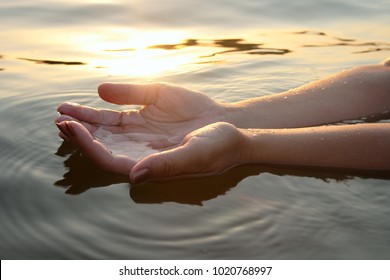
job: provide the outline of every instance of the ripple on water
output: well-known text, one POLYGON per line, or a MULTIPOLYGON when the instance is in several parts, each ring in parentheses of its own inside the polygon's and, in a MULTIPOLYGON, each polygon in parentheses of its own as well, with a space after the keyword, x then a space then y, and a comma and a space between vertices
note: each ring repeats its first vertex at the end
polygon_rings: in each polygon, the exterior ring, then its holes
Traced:
MULTIPOLYGON (((65 227, 65 220, 70 217, 74 217, 75 224, 80 217, 80 213, 70 213, 76 208, 68 208, 73 202, 64 200, 63 193, 52 187, 54 180, 62 165, 54 154, 60 142, 57 130, 53 123, 56 114, 55 109, 58 103, 69 98, 87 101, 89 94, 73 92, 59 93, 40 93, 36 92, 27 94, 23 93, 1 98, 0 107, 1 122, 0 127, 2 132, 0 136, 0 166, 1 174, 0 178, 1 204, 0 219, 2 227, 2 239, 8 246, 0 246, 1 255, 10 258, 14 256, 23 256, 27 258, 47 258, 79 256, 80 250, 76 253, 69 249, 62 251, 48 249, 58 246, 58 243, 67 244, 72 247, 74 232, 65 227)), ((83 205, 92 210, 95 205, 91 202, 83 205)), ((89 256, 94 255, 91 251, 89 256)), ((86 216, 83 221, 87 221, 86 216)))
POLYGON ((53 121, 57 114, 55 110, 56 106, 64 99, 69 98, 88 99, 89 94, 85 93, 70 92, 66 93, 43 93, 36 92, 27 94, 22 93, 9 97, 1 98, 0 108, 2 121, 0 127, 3 132, 0 139, 1 153, 2 160, 0 163, 1 170, 5 171, 5 175, 12 175, 13 172, 32 172, 42 167, 49 168, 48 163, 53 163, 48 158, 48 154, 54 153, 58 141, 57 130, 54 125, 53 121))
POLYGON ((239 181, 241 187, 234 189, 231 185, 223 189, 230 195, 216 194, 211 202, 204 201, 203 206, 185 205, 168 202, 161 204, 139 204, 129 196, 129 184, 122 182, 107 188, 96 188, 86 194, 69 197, 64 196, 64 189, 52 186, 67 170, 62 164, 63 159, 54 155, 61 142, 57 135, 57 129, 53 123, 57 104, 66 100, 87 104, 95 103, 95 95, 87 92, 66 92, 61 93, 36 93, 2 98, 0 105, 1 124, 0 148, 0 166, 2 173, 0 178, 1 204, 0 218, 3 243, 0 247, 0 256, 32 258, 114 258, 118 259, 213 258, 273 258, 333 256, 339 253, 337 246, 341 247, 349 239, 351 248, 360 240, 352 231, 354 227, 368 232, 379 238, 378 243, 370 242, 375 245, 383 245, 387 240, 383 233, 376 230, 381 222, 386 220, 383 196, 380 191, 372 201, 373 206, 381 203, 382 207, 372 208, 364 216, 364 209, 368 209, 365 201, 370 194, 362 195, 357 192, 355 200, 351 199, 351 194, 335 184, 334 191, 329 189, 329 183, 314 179, 295 178, 263 174, 239 181), (370 216, 381 211, 383 216, 370 216), (345 207, 352 209, 348 213, 345 207), (358 215, 353 214, 357 209, 358 215))

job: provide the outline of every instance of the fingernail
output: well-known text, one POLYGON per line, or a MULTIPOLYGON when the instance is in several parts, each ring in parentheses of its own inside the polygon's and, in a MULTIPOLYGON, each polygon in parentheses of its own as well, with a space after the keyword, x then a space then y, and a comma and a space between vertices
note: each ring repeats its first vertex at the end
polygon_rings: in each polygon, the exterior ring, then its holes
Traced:
POLYGON ((70 122, 66 121, 64 122, 68 132, 70 135, 70 136, 74 137, 74 132, 72 126, 68 123, 70 122))
POLYGON ((149 175, 149 170, 147 169, 141 169, 137 171, 136 171, 133 177, 132 183, 133 182, 135 184, 143 183, 144 182, 148 179, 149 175))
POLYGON ((73 108, 80 106, 80 104, 71 102, 65 102, 61 104, 57 107, 57 111, 61 114, 63 114, 65 110, 66 111, 73 108))
POLYGON ((59 123, 56 123, 56 125, 61 132, 65 135, 68 136, 68 134, 66 130, 63 125, 63 122, 59 123))

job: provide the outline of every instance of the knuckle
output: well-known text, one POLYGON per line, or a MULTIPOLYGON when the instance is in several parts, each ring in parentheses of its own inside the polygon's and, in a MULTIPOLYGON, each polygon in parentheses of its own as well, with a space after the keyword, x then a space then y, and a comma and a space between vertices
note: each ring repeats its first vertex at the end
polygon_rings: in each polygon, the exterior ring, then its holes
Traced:
POLYGON ((147 86, 147 93, 146 91, 147 102, 148 104, 152 104, 156 103, 162 91, 162 89, 166 87, 167 85, 166 83, 158 82, 154 82, 156 83, 152 83, 147 86))
POLYGON ((162 177, 167 177, 175 175, 177 172, 175 161, 173 160, 169 157, 160 158, 159 156, 154 156, 150 158, 149 168, 152 174, 151 173, 152 176, 157 178, 162 177))
POLYGON ((156 94, 158 94, 161 90, 161 89, 167 85, 166 83, 160 82, 157 82, 150 84, 149 89, 150 89, 149 93, 156 94))

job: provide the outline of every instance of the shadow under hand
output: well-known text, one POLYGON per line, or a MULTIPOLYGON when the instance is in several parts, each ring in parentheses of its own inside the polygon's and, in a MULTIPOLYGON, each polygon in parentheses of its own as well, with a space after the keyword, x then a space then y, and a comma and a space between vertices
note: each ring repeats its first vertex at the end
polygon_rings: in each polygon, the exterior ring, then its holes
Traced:
POLYGON ((104 171, 95 165, 88 159, 83 156, 77 151, 75 147, 67 142, 63 142, 57 151, 56 155, 64 157, 71 155, 64 161, 64 165, 69 171, 63 175, 63 179, 54 183, 54 185, 67 188, 66 193, 69 194, 79 194, 85 192, 91 188, 104 187, 119 183, 129 183, 129 177, 104 171))
POLYGON ((135 203, 155 203, 174 202, 183 204, 198 205, 202 206, 204 201, 213 199, 224 194, 239 184, 239 182, 248 177, 265 173, 272 174, 278 176, 293 176, 319 179, 329 183, 332 179, 338 182, 349 180, 356 177, 365 178, 390 179, 390 174, 382 172, 346 170, 327 168, 307 168, 291 166, 280 166, 257 164, 249 164, 235 167, 220 175, 206 177, 190 178, 164 182, 148 182, 144 184, 132 186, 130 189, 130 196, 135 203))
MULTIPOLYGON (((248 167, 240 166, 222 174, 214 176, 182 179, 180 180, 161 182, 157 183, 149 182, 139 185, 130 186, 130 198, 137 203, 155 203, 174 202, 183 204, 202 205, 202 202, 212 199, 224 194, 231 188, 235 187, 243 178, 260 173, 255 166, 248 167)), ((81 155, 77 148, 68 142, 64 141, 58 149, 55 155, 66 158, 63 164, 68 171, 64 174, 62 179, 54 183, 54 185, 66 188, 66 194, 80 194, 92 188, 105 187, 119 183, 129 183, 129 177, 108 172, 105 172, 88 159, 81 155)))
POLYGON ((260 172, 258 167, 254 166, 238 166, 224 173, 218 175, 203 177, 197 177, 178 179, 173 181, 159 182, 149 182, 139 185, 135 185, 130 188, 130 197, 137 203, 153 203, 174 202, 183 204, 200 205, 205 201, 213 199, 224 194, 232 188, 236 186, 240 181, 249 176, 256 175, 260 172))

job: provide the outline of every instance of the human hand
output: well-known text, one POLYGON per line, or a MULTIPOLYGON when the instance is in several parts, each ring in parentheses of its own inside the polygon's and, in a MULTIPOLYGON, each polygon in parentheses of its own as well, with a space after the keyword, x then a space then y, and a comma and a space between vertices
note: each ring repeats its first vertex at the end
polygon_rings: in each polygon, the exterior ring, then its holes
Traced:
POLYGON ((81 124, 75 121, 63 121, 56 124, 60 130, 60 136, 64 139, 76 145, 81 151, 85 155, 93 161, 100 167, 108 171, 124 174, 129 174, 131 183, 139 183, 149 179, 161 180, 164 179, 185 176, 208 175, 217 174, 245 161, 246 147, 245 136, 239 129, 228 123, 214 123, 201 128, 192 132, 185 136, 181 144, 161 152, 155 152, 141 159, 137 162, 129 156, 116 154, 112 154, 102 143, 94 139, 91 133, 81 124))
POLYGON ((131 84, 113 84, 107 83, 99 86, 98 91, 100 97, 104 100, 114 104, 145 105, 139 110, 120 111, 104 110, 100 110, 76 104, 68 103, 61 104, 58 108, 58 112, 82 123, 90 132, 94 133, 99 127, 110 132, 117 134, 131 133, 131 139, 135 141, 146 141, 150 142, 150 147, 159 149, 169 147, 180 143, 186 134, 196 129, 211 123, 223 120, 227 110, 225 105, 217 102, 202 93, 186 89, 175 85, 159 83, 143 85, 131 84))
POLYGON ((223 119, 227 107, 211 99, 204 94, 173 85, 165 84, 138 85, 132 84, 104 84, 99 87, 99 94, 102 99, 115 104, 137 104, 145 106, 139 110, 119 111, 101 110, 70 103, 63 103, 58 107, 58 111, 61 115, 56 120, 62 138, 71 142, 79 148, 81 152, 94 161, 101 167, 109 171, 125 174, 129 174, 136 161, 146 155, 174 147, 178 145, 188 133, 210 123, 223 119))
POLYGON ((149 179, 160 180, 162 179, 186 176, 211 175, 217 174, 235 166, 246 162, 248 158, 248 137, 240 130, 230 123, 218 122, 206 126, 192 132, 185 136, 182 142, 179 146, 163 152, 151 154, 137 162, 130 172, 130 180, 134 183, 138 183, 149 179))

